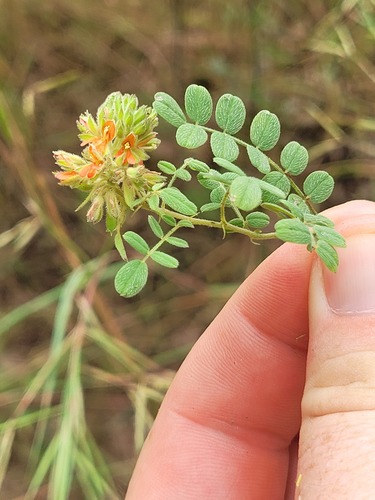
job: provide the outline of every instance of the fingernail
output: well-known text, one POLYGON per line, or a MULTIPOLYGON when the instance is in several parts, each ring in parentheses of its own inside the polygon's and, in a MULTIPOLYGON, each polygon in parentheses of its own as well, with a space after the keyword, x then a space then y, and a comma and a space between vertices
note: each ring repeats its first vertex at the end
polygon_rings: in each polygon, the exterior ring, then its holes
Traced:
POLYGON ((337 272, 333 273, 325 269, 324 272, 324 283, 328 303, 332 310, 340 314, 354 314, 375 313, 375 234, 362 234, 347 238, 347 247, 339 250, 339 266, 337 272))

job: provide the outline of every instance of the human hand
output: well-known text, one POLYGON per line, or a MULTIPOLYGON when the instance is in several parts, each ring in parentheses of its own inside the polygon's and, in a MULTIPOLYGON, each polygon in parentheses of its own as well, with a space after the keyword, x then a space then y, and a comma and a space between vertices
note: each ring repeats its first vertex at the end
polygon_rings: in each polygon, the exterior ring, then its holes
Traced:
POLYGON ((178 372, 168 392, 142 451, 126 496, 126 500, 268 500, 300 498, 305 499, 366 499, 375 497, 375 203, 363 201, 345 203, 326 212, 347 239, 347 248, 340 251, 340 266, 336 275, 325 270, 314 257, 298 245, 284 244, 259 266, 238 290, 195 345, 178 372))

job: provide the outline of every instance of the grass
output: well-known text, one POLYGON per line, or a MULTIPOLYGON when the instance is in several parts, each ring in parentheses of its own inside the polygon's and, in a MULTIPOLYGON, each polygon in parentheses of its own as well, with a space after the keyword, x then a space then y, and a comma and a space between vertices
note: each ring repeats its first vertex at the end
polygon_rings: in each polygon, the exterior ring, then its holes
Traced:
MULTIPOLYGON (((87 225, 82 214, 74 211, 80 200, 69 190, 59 188, 53 178, 52 150, 78 148, 74 124, 77 116, 87 108, 92 112, 113 89, 137 94, 142 102, 150 104, 155 91, 165 90, 178 97, 189 82, 204 83, 216 97, 227 91, 243 98, 251 115, 264 107, 280 115, 285 142, 296 139, 308 146, 313 166, 321 165, 336 177, 337 185, 332 204, 360 197, 373 198, 374 184, 375 79, 374 54, 375 16, 372 0, 251 2, 246 0, 193 2, 148 2, 137 0, 99 2, 58 0, 39 2, 32 0, 0 1, 0 210, 0 271, 1 275, 0 342, 0 497, 12 499, 123 499, 136 457, 174 373, 193 344, 236 287, 276 245, 250 246, 239 237, 222 240, 220 233, 197 231, 193 238, 186 232, 192 251, 175 253, 182 263, 180 270, 160 273, 153 267, 150 284, 140 297, 125 302, 114 293, 112 280, 118 266, 103 227, 87 225)), ((160 132, 166 139, 152 158, 179 162, 170 127, 161 123, 160 132)), ((137 215, 130 219, 128 228, 147 233, 147 224, 137 215)))

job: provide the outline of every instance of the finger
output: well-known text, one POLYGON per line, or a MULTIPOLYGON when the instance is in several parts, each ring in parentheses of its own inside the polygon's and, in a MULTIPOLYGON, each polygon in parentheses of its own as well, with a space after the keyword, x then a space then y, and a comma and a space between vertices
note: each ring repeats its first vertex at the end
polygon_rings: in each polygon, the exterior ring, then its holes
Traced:
POLYGON ((340 251, 340 265, 336 275, 327 272, 317 263, 313 267, 311 286, 310 332, 306 385, 302 404, 303 418, 300 436, 298 492, 303 500, 322 498, 338 499, 349 498, 372 498, 375 490, 375 428, 374 424, 375 416, 375 215, 365 215, 340 225, 348 235, 347 248, 340 251))
MULTIPOLYGON (((195 346, 179 371, 165 399, 139 460, 126 499, 158 499, 213 498, 217 499, 260 498, 283 498, 289 462, 288 448, 300 425, 300 402, 304 381, 307 334, 307 299, 311 257, 304 249, 295 245, 283 245, 258 268, 240 288, 195 346)), ((335 212, 336 219, 343 220, 353 211, 375 210, 365 204, 345 205, 335 212)))
POLYGON ((288 445, 300 426, 300 401, 304 380, 306 339, 308 326, 307 315, 307 298, 311 255, 296 245, 285 245, 278 250, 245 282, 199 340, 179 371, 167 395, 139 460, 128 494, 127 499, 160 499, 167 500, 195 498, 235 499, 248 497, 250 489, 255 498, 283 498, 288 468, 288 445))

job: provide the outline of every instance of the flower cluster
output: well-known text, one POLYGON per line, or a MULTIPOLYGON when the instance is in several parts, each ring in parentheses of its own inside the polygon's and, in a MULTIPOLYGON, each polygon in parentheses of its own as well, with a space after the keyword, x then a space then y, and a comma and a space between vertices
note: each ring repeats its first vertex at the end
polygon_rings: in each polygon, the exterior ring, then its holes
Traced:
POLYGON ((77 122, 81 144, 84 148, 81 156, 60 150, 54 152, 55 162, 62 169, 54 173, 60 184, 88 192, 87 197, 81 206, 91 202, 87 217, 90 222, 99 222, 105 213, 115 221, 115 226, 120 227, 124 222, 128 209, 132 210, 148 196, 152 194, 152 189, 155 184, 163 183, 164 177, 157 172, 149 170, 142 163, 149 158, 148 151, 156 149, 160 142, 154 129, 158 123, 157 113, 150 107, 138 105, 137 96, 115 92, 108 96, 104 103, 98 109, 96 119, 87 111, 80 116, 77 122))

